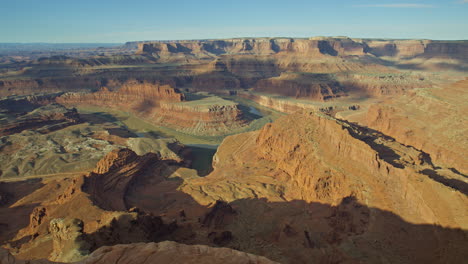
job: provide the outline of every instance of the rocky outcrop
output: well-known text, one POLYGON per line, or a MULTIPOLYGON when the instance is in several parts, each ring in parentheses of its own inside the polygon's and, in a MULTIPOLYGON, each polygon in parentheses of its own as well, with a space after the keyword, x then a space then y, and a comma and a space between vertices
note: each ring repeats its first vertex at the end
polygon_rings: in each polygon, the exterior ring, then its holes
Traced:
POLYGON ((205 105, 203 99, 198 102, 192 102, 174 104, 172 103, 163 103, 160 105, 161 109, 157 118, 160 123, 191 134, 206 135, 215 135, 228 133, 236 129, 240 129, 248 123, 237 104, 217 97, 212 97, 218 99, 211 103, 208 97, 205 105))
POLYGON ((136 180, 135 178, 140 176, 149 170, 155 169, 155 165, 159 163, 165 163, 158 159, 157 155, 153 153, 149 153, 143 156, 136 155, 132 150, 126 149, 119 149, 111 152, 98 162, 96 169, 85 179, 83 190, 90 194, 90 197, 95 204, 106 210, 123 211, 130 209, 125 202, 126 192, 130 185, 136 180))
POLYGON ((468 59, 468 44, 463 41, 443 41, 421 40, 366 40, 365 42, 369 49, 369 53, 377 56, 404 57, 408 58, 417 56, 424 57, 444 57, 453 58, 468 59))
POLYGON ((179 102, 184 100, 184 95, 177 90, 167 85, 152 84, 147 82, 129 81, 122 85, 116 92, 110 91, 107 88, 103 87, 100 91, 92 93, 67 93, 55 99, 59 103, 67 105, 77 105, 82 104, 107 106, 114 107, 123 106, 144 107, 144 103, 149 107, 154 107, 161 101, 172 101, 179 102))
MULTIPOLYGON (((74 91, 81 90, 88 91, 93 88, 96 89, 101 86, 101 82, 99 79, 83 78, 70 78, 58 77, 53 78, 49 77, 47 78, 39 78, 33 79, 29 78, 13 79, 0 80, 0 96, 19 95, 27 95, 37 93, 54 93, 66 91, 74 91)), ((58 73, 54 73, 57 75, 60 75, 58 73)))
POLYGON ((51 232, 53 243, 53 251, 49 260, 61 262, 75 262, 81 260, 89 254, 90 245, 85 239, 83 232, 83 222, 78 219, 54 219, 50 221, 49 231, 51 232))
POLYGON ((164 57, 169 55, 184 54, 202 58, 207 58, 224 54, 268 55, 284 52, 293 53, 301 53, 306 56, 320 56, 325 54, 334 56, 339 55, 363 55, 365 46, 361 43, 355 42, 348 38, 319 38, 303 39, 281 38, 261 38, 247 39, 204 40, 184 41, 143 42, 138 44, 138 53, 143 54, 149 54, 159 57, 164 57))
POLYGON ((345 88, 340 85, 340 83, 325 74, 290 74, 282 73, 279 77, 275 77, 258 81, 255 85, 254 90, 260 92, 275 94, 291 97, 298 99, 308 99, 321 101, 345 95, 345 88))
MULTIPOLYGON (((214 157, 214 171, 208 176, 187 182, 181 189, 202 204, 212 204, 219 200, 226 201, 237 213, 228 217, 223 230, 229 230, 236 241, 263 241, 257 244, 273 244, 282 249, 284 259, 267 254, 270 258, 287 263, 293 258, 295 262, 306 263, 312 258, 328 263, 333 261, 322 257, 334 255, 336 262, 347 262, 356 251, 365 252, 368 262, 381 262, 382 257, 387 260, 396 259, 404 263, 410 263, 430 261, 443 262, 443 258, 451 258, 455 262, 463 258, 461 247, 466 246, 466 232, 456 228, 466 229, 465 218, 457 209, 467 205, 466 194, 468 190, 463 178, 442 165, 433 162, 427 153, 401 143, 380 133, 321 114, 305 113, 289 115, 267 125, 260 131, 236 135, 226 138, 214 157), (446 232, 433 230, 434 226, 450 226, 456 229, 446 232), (389 250, 385 253, 373 247, 373 243, 382 243, 389 250), (439 247, 444 247, 444 257, 427 252, 436 252, 439 247), (418 224, 417 228, 401 223, 401 219, 418 224), (351 250, 347 248, 353 241, 360 245, 351 250), (441 243, 425 239, 439 236, 441 243), (255 227, 239 224, 256 222, 255 227), (249 238, 242 232, 246 227, 249 231, 249 238), (447 241, 459 241, 448 246, 447 241), (418 234, 404 232, 411 229, 418 234), (398 246, 405 244, 405 249, 398 246)), ((252 252, 263 252, 260 246, 238 242, 240 249, 252 252)))
POLYGON ((154 242, 169 240, 191 244, 217 245, 236 249, 284 263, 309 263, 313 259, 321 263, 365 262, 369 263, 394 262, 404 263, 451 262, 456 263, 466 258, 466 216, 460 208, 466 208, 468 191, 464 179, 443 165, 432 161, 428 153, 403 144, 378 132, 322 114, 306 112, 285 116, 257 131, 227 137, 219 148, 213 160, 214 171, 205 177, 200 177, 170 161, 163 161, 151 155, 138 156, 127 150, 112 153, 100 162, 96 171, 86 176, 64 179, 53 179, 26 195, 13 206, 0 207, 1 216, 16 213, 19 220, 24 221, 22 214, 29 216, 28 209, 35 212, 28 227, 18 231, 10 245, 19 258, 46 258, 52 253, 52 245, 48 227, 51 220, 57 218, 77 218, 83 220, 83 230, 92 251, 102 246, 121 243, 154 242))
POLYGON ((161 58, 169 56, 184 55, 188 55, 200 58, 208 58, 218 56, 223 54, 264 55, 272 55, 280 53, 299 53, 304 56, 321 56, 325 55, 336 56, 361 56, 367 54, 372 54, 376 56, 392 56, 403 57, 426 56, 434 56, 445 57, 459 56, 466 59, 468 46, 466 42, 458 41, 406 40, 384 40, 362 39, 353 39, 345 37, 314 37, 309 39, 291 38, 259 38, 251 39, 247 38, 239 39, 207 40, 179 41, 144 42, 138 43, 138 53, 143 54, 149 54, 161 58))
POLYGON ((309 109, 313 110, 317 109, 315 106, 308 104, 297 102, 293 102, 289 100, 285 99, 277 98, 271 96, 256 94, 246 92, 237 93, 239 96, 253 101, 263 106, 271 108, 284 113, 294 113, 301 110, 305 109, 309 109))
POLYGON ((369 52, 379 57, 383 56, 398 57, 410 57, 418 55, 423 54, 428 41, 424 40, 391 41, 384 40, 380 41, 367 41, 366 43, 369 48, 369 52))
MULTIPOLYGON (((6 215, 16 216, 22 219, 19 225, 9 225, 10 231, 16 233, 9 247, 21 258, 48 258, 52 260, 69 262, 78 260, 100 247, 125 243, 150 242, 160 241, 177 229, 177 223, 169 219, 166 223, 160 216, 153 215, 127 205, 127 199, 131 198, 130 191, 143 180, 149 178, 156 184, 165 181, 165 172, 179 167, 176 162, 168 160, 160 160, 154 152, 140 156, 127 149, 113 151, 100 161, 94 172, 84 176, 53 180, 41 185, 38 189, 27 198, 18 202, 19 209, 12 209, 0 207, 2 214, 7 211, 6 215)), ((15 195, 25 187, 12 183, 15 187, 15 195)))
POLYGON ((391 95, 401 95, 408 91, 417 88, 430 88, 435 85, 423 75, 407 73, 364 73, 362 74, 345 74, 338 77, 339 83, 348 90, 357 93, 361 93, 371 97, 381 97, 391 95))
POLYGON ((115 150, 110 152, 102 159, 97 163, 96 167, 93 171, 93 173, 98 174, 103 174, 114 171, 129 164, 137 159, 138 156, 132 151, 128 149, 121 149, 115 150))
MULTIPOLYGON (((19 133, 25 130, 35 130, 41 133, 47 133, 81 122, 79 115, 75 109, 69 109, 57 104, 50 104, 38 107, 30 104, 30 107, 34 109, 29 112, 19 112, 15 111, 14 107, 7 107, 2 108, 3 112, 8 115, 4 119, 0 121, 0 136, 4 136, 19 133)), ((8 101, 10 99, 6 99, 1 101, 2 102, 8 101)), ((27 104, 24 110, 28 109, 27 104)))
POLYGON ((70 106, 83 105, 94 105, 120 109, 124 108, 142 118, 155 124, 167 126, 175 129, 193 134, 203 134, 214 135, 225 134, 235 129, 243 127, 247 122, 243 117, 242 112, 235 103, 213 96, 200 100, 186 101, 184 94, 173 88, 167 85, 163 85, 134 82, 128 82, 116 91, 110 91, 104 87, 99 92, 91 93, 67 93, 57 98, 57 102, 70 106))
POLYGON ((103 56, 80 59, 63 56, 46 57, 33 63, 14 63, 14 74, 0 75, 0 95, 27 94, 38 92, 73 92, 80 91, 87 92, 105 87, 111 90, 118 88, 128 80, 135 79, 168 84, 174 87, 210 91, 226 89, 252 88, 258 80, 279 76, 282 72, 342 73, 397 72, 394 67, 400 69, 441 71, 450 70, 465 72, 467 68, 467 41, 401 40, 355 39, 344 37, 316 37, 312 38, 246 38, 211 40, 173 41, 150 41, 130 44, 139 47, 138 55, 130 56, 103 56), (128 71, 113 65, 132 66, 128 71), (159 64, 168 63, 162 67, 146 67, 159 64))
POLYGON ((468 161, 465 155, 468 149, 467 143, 465 139, 467 121, 465 117, 462 113, 466 111, 466 106, 465 102, 467 98, 465 90, 468 86, 468 81, 464 80, 456 83, 444 86, 442 89, 431 89, 419 90, 400 97, 397 99, 391 99, 379 104, 372 105, 367 112, 364 124, 383 133, 384 133, 407 145, 413 146, 430 154, 433 161, 451 168, 465 175, 468 174, 468 161))
POLYGON ((304 100, 298 101, 292 100, 289 98, 280 97, 270 94, 263 94, 259 93, 247 92, 242 91, 237 93, 238 96, 244 98, 251 100, 263 106, 277 110, 277 111, 290 114, 303 111, 304 110, 312 111, 329 113, 330 112, 354 108, 359 107, 351 103, 334 104, 333 101, 329 102, 325 101, 324 103, 316 103, 312 101, 308 102, 304 100))

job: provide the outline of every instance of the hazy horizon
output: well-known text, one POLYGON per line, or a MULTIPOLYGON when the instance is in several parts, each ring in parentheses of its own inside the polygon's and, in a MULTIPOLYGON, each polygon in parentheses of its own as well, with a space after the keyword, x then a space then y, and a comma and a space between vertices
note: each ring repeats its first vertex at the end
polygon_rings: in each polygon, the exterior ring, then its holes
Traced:
POLYGON ((468 39, 468 0, 422 0, 388 1, 357 0, 345 1, 331 0, 326 2, 298 0, 289 2, 260 0, 256 1, 239 0, 234 3, 222 3, 212 0, 190 1, 182 0, 175 4, 164 1, 155 1, 143 0, 136 3, 121 0, 109 1, 70 1, 48 0, 43 1, 25 0, 2 2, 0 23, 6 26, 0 28, 0 43, 122 43, 136 41, 205 39, 220 39, 246 37, 272 37, 347 36, 353 38, 410 39, 456 40, 468 39))
POLYGON ((153 39, 133 40, 121 42, 0 42, 0 44, 10 44, 33 45, 39 45, 43 44, 54 45, 99 45, 97 44, 106 45, 123 45, 127 43, 137 42, 166 41, 189 41, 194 40, 198 41, 207 40, 215 40, 238 39, 251 39, 269 38, 273 39, 278 38, 304 39, 319 37, 333 38, 340 37, 347 37, 351 39, 364 39, 387 40, 422 40, 445 41, 468 41, 468 37, 463 39, 440 39, 418 38, 395 38, 373 37, 362 37, 340 36, 320 36, 312 36, 304 37, 300 36, 296 37, 284 36, 267 36, 253 37, 249 36, 243 37, 237 37, 215 38, 205 38, 183 39, 153 39))

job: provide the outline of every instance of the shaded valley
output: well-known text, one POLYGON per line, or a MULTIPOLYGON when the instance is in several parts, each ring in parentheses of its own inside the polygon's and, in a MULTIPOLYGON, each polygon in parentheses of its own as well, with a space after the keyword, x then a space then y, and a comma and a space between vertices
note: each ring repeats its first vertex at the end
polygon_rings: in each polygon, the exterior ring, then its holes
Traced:
POLYGON ((148 262, 243 263, 462 263, 468 256, 468 168, 467 75, 468 41, 355 39, 344 37, 315 37, 311 38, 244 38, 211 40, 130 42, 122 46, 72 51, 62 55, 42 53, 43 58, 25 52, 23 60, 14 60, 15 52, 3 56, 0 68, 0 167, 0 263, 143 263, 148 262))

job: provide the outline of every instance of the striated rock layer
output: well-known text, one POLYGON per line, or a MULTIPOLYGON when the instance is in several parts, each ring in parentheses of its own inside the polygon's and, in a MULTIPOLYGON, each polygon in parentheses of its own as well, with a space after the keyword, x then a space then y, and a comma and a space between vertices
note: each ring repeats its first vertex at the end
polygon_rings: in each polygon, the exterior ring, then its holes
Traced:
POLYGON ((254 91, 271 93, 296 98, 317 100, 320 101, 324 101, 328 99, 345 95, 345 88, 340 85, 337 81, 330 78, 325 74, 281 74, 280 76, 261 80, 256 83, 254 89, 254 91))
POLYGON ((224 54, 265 55, 271 55, 281 53, 299 53, 305 56, 319 56, 323 55, 340 56, 361 56, 367 54, 371 54, 377 56, 390 56, 409 57, 421 55, 426 56, 460 56, 466 60, 468 53, 468 46, 466 42, 460 41, 404 40, 384 40, 362 39, 353 39, 345 37, 314 37, 309 39, 291 38, 246 38, 211 40, 171 41, 166 41, 142 42, 138 43, 138 53, 145 54, 150 54, 154 56, 161 57, 183 55, 189 54, 199 58, 207 58, 224 54))
POLYGON ((432 159, 436 162, 451 168, 457 173, 468 175, 468 161, 467 157, 468 145, 466 138, 468 131, 468 121, 465 114, 468 110, 467 98, 468 79, 436 89, 426 89, 418 90, 400 97, 387 100, 380 104, 372 105, 368 111, 364 119, 360 118, 351 121, 357 121, 393 137, 404 144, 413 146, 430 154, 432 159))
POLYGON ((8 227, 8 232, 2 232, 1 240, 2 245, 9 241, 8 246, 15 252, 17 257, 29 259, 46 258, 53 260, 67 262, 81 260, 91 252, 102 246, 129 243, 162 241, 165 236, 173 232, 177 225, 173 222, 167 224, 159 217, 129 207, 126 203, 129 188, 142 177, 152 176, 153 180, 163 181, 165 170, 171 171, 173 166, 178 167, 178 163, 170 160, 160 160, 153 152, 140 157, 128 149, 114 150, 100 161, 96 170, 88 175, 69 178, 55 179, 39 185, 28 182, 10 183, 1 183, 0 188, 3 194, 4 189, 8 189, 9 199, 0 209, 1 213, 0 220, 1 226, 8 227), (17 223, 9 223, 4 217, 17 217, 17 223), (30 188, 34 188, 35 192, 29 193, 30 188))
MULTIPOLYGON (((91 57, 83 59, 60 56, 54 56, 27 63, 13 63, 4 75, 0 73, 0 95, 25 94, 41 92, 88 91, 105 86, 111 89, 118 88, 128 80, 135 79, 168 84, 174 87, 207 91, 255 88, 258 81, 263 80, 258 86, 263 89, 267 87, 264 82, 277 82, 277 79, 268 80, 289 73, 359 73, 397 73, 408 70, 427 70, 437 72, 448 70, 463 74, 468 68, 468 41, 400 40, 354 39, 343 37, 317 37, 313 38, 246 38, 211 40, 171 41, 150 41, 127 44, 138 48, 137 55, 108 56, 91 57)), ((344 92, 326 80, 314 85, 298 85, 301 79, 285 82, 284 91, 275 86, 271 91, 283 95, 298 95, 302 98, 321 99, 317 94, 318 89, 322 91, 324 97, 335 98, 337 91, 344 92)), ((398 91, 399 86, 374 81, 372 85, 362 84, 360 88, 367 88, 374 91, 383 90, 382 94, 391 94, 394 89, 398 91)), ((340 87, 347 87, 346 91, 353 91, 359 82, 354 82, 351 87, 339 80, 340 87)), ((408 87, 421 87, 418 82, 413 82, 408 87)))
POLYGON ((18 133, 27 130, 35 130, 41 133, 46 133, 82 122, 76 109, 69 109, 57 104, 49 104, 37 108, 28 113, 19 113, 15 111, 6 110, 5 113, 9 116, 0 121, 0 136, 5 136, 18 133))
POLYGON ((94 172, 86 176, 37 182, 1 183, 2 198, 6 190, 10 190, 6 204, 0 206, 0 225, 7 227, 0 238, 19 258, 49 258, 54 256, 54 239, 65 242, 56 244, 56 249, 62 246, 98 252, 113 251, 117 257, 127 258, 123 251, 139 252, 139 245, 131 245, 97 249, 102 246, 129 243, 171 240, 186 244, 228 247, 284 263, 459 263, 468 257, 466 250, 468 243, 467 222, 468 189, 464 178, 431 158, 430 154, 399 142, 379 132, 322 114, 305 112, 285 116, 257 131, 227 137, 220 146, 213 160, 214 171, 205 177, 198 177, 195 172, 172 160, 161 160, 154 154, 137 155, 129 150, 116 150, 100 161, 94 172), (58 218, 80 219, 71 231, 65 240, 60 232, 51 232, 58 218), (16 223, 9 223, 6 217, 16 216, 16 223))
POLYGON ((145 82, 141 83, 136 81, 132 81, 124 84, 121 88, 116 91, 110 91, 104 87, 99 92, 91 93, 67 93, 57 98, 56 101, 65 105, 93 105, 121 109, 125 109, 153 123, 171 127, 179 130, 197 134, 208 134, 213 135, 226 133, 234 129, 242 127, 246 124, 241 111, 236 104, 217 97, 212 97, 219 100, 214 101, 209 99, 190 102, 186 102, 184 94, 173 88, 168 85, 153 84, 145 82))
POLYGON ((258 38, 256 39, 236 39, 214 40, 178 41, 156 42, 146 42, 138 43, 138 52, 150 54, 161 57, 168 56, 177 56, 177 54, 192 54, 201 58, 224 54, 270 55, 282 52, 296 53, 302 53, 305 55, 310 55, 319 56, 325 54, 336 55, 338 52, 343 55, 360 55, 364 54, 365 46, 361 43, 354 42, 349 39, 303 39, 281 38, 258 38))
POLYGON ((237 212, 234 217, 223 216, 225 226, 237 240, 247 239, 242 230, 248 227, 250 239, 254 239, 257 243, 232 243, 240 246, 241 250, 265 255, 272 259, 287 263, 309 263, 311 258, 323 263, 345 263, 364 262, 373 263, 392 262, 407 263, 444 262, 457 263, 467 256, 463 249, 467 246, 466 215, 468 189, 464 179, 439 164, 434 164, 427 153, 404 145, 377 132, 329 117, 312 114, 292 114, 266 126, 260 131, 237 135, 226 138, 214 157, 214 171, 206 177, 186 182, 182 189, 203 205, 221 199, 229 203, 237 212), (265 244, 273 245, 279 256, 261 248, 265 244))
POLYGON ((152 84, 147 82, 129 81, 122 85, 120 89, 116 92, 109 91, 107 88, 103 87, 100 91, 92 93, 67 93, 56 99, 58 103, 69 104, 89 104, 113 106, 135 104, 142 103, 155 104, 161 101, 174 101, 179 102, 184 100, 184 95, 177 90, 167 85, 152 84))

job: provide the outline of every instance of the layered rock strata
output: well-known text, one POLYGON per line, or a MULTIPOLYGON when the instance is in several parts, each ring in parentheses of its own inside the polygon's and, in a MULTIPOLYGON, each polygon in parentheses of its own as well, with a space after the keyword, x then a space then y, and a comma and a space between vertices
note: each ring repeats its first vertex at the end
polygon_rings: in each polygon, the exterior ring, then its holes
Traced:
POLYGON ((249 232, 250 239, 254 238, 258 245, 240 246, 241 251, 260 252, 273 259, 287 263, 293 259, 297 263, 308 263, 311 258, 328 263, 362 261, 365 254, 365 262, 397 261, 403 263, 422 263, 429 261, 440 263, 448 260, 455 263, 464 258, 463 247, 466 247, 466 216, 463 212, 467 205, 467 187, 463 178, 442 165, 432 163, 430 155, 412 147, 406 146, 380 133, 326 116, 311 114, 292 114, 266 126, 260 131, 237 135, 226 138, 214 157, 214 171, 208 176, 185 183, 182 189, 202 204, 208 204, 220 199, 228 202, 237 212, 235 217, 230 216, 225 226, 236 239, 247 239, 241 230, 247 227, 240 223, 257 223, 249 232), (261 249, 261 244, 270 244, 282 252, 283 256, 276 258, 261 249), (291 244, 297 245, 300 240, 301 250, 291 244), (378 245, 385 246, 385 251, 378 245))
POLYGON ((320 101, 325 101, 325 100, 345 95, 346 89, 341 86, 339 82, 330 78, 325 74, 281 74, 280 76, 261 80, 255 84, 254 90, 260 92, 264 92, 291 97, 298 99, 308 99, 320 101))
POLYGON ((5 110, 6 118, 0 121, 0 136, 4 136, 19 133, 25 130, 35 130, 41 133, 48 133, 68 126, 77 124, 81 122, 79 115, 75 109, 68 109, 58 104, 52 104, 38 107, 32 111, 19 113, 15 111, 5 110))
POLYGON ((246 124, 241 111, 235 103, 217 97, 207 98, 206 100, 186 101, 184 94, 173 88, 167 85, 133 82, 128 82, 116 91, 110 91, 104 88, 97 92, 93 93, 67 93, 57 98, 57 102, 67 105, 73 106, 80 105, 93 105, 121 109, 125 109, 155 124, 167 126, 172 128, 190 133, 215 135, 228 133, 231 130, 240 128, 246 124))
POLYGON ((108 106, 127 105, 147 103, 150 106, 155 106, 160 101, 170 101, 179 102, 184 100, 184 95, 177 90, 167 85, 152 84, 147 82, 129 81, 124 84, 117 92, 109 91, 107 88, 103 87, 100 91, 92 93, 67 93, 56 99, 58 103, 69 104, 87 104, 108 106))
POLYGON ((468 131, 468 121, 464 114, 468 110, 466 90, 468 86, 468 79, 436 89, 423 89, 412 92, 398 98, 387 100, 380 104, 372 105, 366 114, 365 118, 358 120, 351 119, 351 121, 357 121, 393 137, 404 144, 409 145, 429 153, 434 161, 451 168, 462 175, 468 175, 468 162, 466 153, 468 149, 466 138, 468 131))
MULTIPOLYGON (((27 228, 22 229, 9 240, 18 257, 47 258, 52 252, 53 246, 48 230, 50 220, 63 217, 80 218, 83 222, 83 231, 92 245, 91 252, 101 246, 125 243, 160 241, 169 239, 185 243, 223 246, 262 256, 283 263, 309 263, 315 261, 322 263, 394 263, 458 263, 466 259, 467 231, 465 209, 468 203, 466 183, 462 177, 443 165, 432 160, 430 154, 399 142, 379 132, 321 114, 306 112, 285 116, 257 131, 227 137, 219 148, 213 160, 214 171, 205 177, 199 177, 173 161, 161 160, 151 154, 139 156, 127 150, 113 152, 100 162, 98 168, 88 176, 69 179, 55 179, 44 185, 25 192, 15 206, 9 205, 1 207, 0 223, 5 222, 4 215, 28 215, 28 206, 36 208, 27 220, 27 228), (128 211, 113 212, 102 210, 124 210, 137 207, 128 211), (36 201, 43 201, 39 207, 36 201), (29 234, 33 239, 27 240, 29 234)), ((9 200, 13 202, 18 199, 14 194, 9 200)), ((123 246, 129 250, 135 245, 123 246)))
POLYGON ((468 47, 467 43, 462 41, 458 42, 425 40, 384 40, 362 39, 353 39, 345 37, 332 38, 318 37, 314 37, 309 39, 287 38, 247 38, 212 40, 176 41, 144 42, 138 43, 138 53, 145 54, 151 54, 158 57, 175 56, 178 54, 189 54, 201 58, 207 58, 227 54, 262 55, 271 55, 281 53, 299 53, 305 56, 318 56, 322 55, 341 56, 361 56, 367 54, 371 54, 377 56, 394 56, 403 57, 426 56, 444 56, 448 57, 459 56, 466 59, 468 54, 468 47))
MULTIPOLYGON (((161 160, 153 153, 142 156, 138 156, 129 149, 112 151, 100 161, 95 171, 87 175, 70 178, 52 180, 42 185, 25 199, 18 199, 21 184, 11 183, 10 185, 20 186, 11 196, 11 202, 0 208, 4 216, 16 216, 21 219, 18 224, 8 224, 11 235, 7 233, 1 237, 3 244, 7 239, 11 242, 10 246, 19 258, 48 258, 56 261, 69 262, 81 260, 91 252, 102 246, 124 243, 149 242, 160 241, 168 234, 172 233, 177 227, 175 221, 167 224, 159 216, 155 216, 127 206, 128 191, 141 177, 145 177, 149 174, 160 181, 165 179, 162 171, 171 170, 171 166, 178 167, 177 162, 166 160, 161 160), (23 219, 27 212, 31 212, 28 219, 23 219)), ((0 222, 3 226, 4 219, 0 216, 0 222)), ((25 182, 26 186, 31 185, 25 182)))

